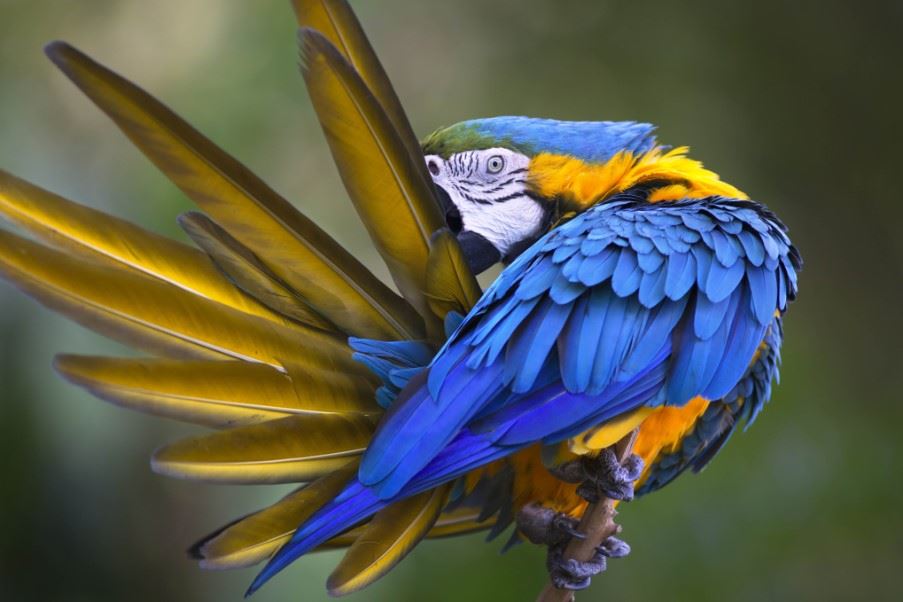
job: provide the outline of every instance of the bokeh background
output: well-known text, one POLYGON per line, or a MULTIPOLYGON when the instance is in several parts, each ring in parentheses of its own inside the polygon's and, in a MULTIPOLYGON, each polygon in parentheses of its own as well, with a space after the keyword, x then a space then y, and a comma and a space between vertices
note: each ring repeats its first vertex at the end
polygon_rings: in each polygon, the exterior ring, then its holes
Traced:
MULTIPOLYGON (((901 465, 901 308, 903 248, 900 184, 902 5, 899 1, 739 2, 475 0, 353 1, 419 133, 475 115, 518 114, 574 119, 636 119, 657 122, 663 142, 692 145, 695 155, 783 216, 806 260, 801 295, 787 319, 782 383, 753 430, 736 437, 709 469, 626 507, 620 517, 635 553, 611 567, 580 600, 802 600, 899 599, 903 553, 901 465)), ((243 2, 217 0, 0 0, 0 166, 51 189, 182 239, 174 218, 190 205, 40 53, 44 42, 62 37, 146 87, 250 166, 375 268, 381 269, 345 197, 298 75, 294 18, 286 0, 243 2)), ((118 347, 40 308, 4 283, 0 288, 0 600, 238 600, 255 571, 203 573, 183 553, 196 538, 231 518, 279 498, 281 489, 226 487, 166 480, 149 472, 147 456, 156 446, 185 432, 175 424, 110 407, 61 382, 49 368, 54 352, 116 353, 118 347)), ((487 545, 478 536, 426 543, 386 579, 350 599, 359 601, 532 600, 544 582, 543 553, 524 545, 501 557, 498 543, 487 545)), ((322 553, 299 562, 258 594, 257 601, 325 599, 323 583, 337 556, 322 553)))

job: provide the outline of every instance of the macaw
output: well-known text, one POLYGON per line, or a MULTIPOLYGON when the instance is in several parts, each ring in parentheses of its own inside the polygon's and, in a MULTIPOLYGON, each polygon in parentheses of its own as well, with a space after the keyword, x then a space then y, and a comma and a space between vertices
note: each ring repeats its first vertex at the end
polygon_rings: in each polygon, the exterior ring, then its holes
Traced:
POLYGON ((38 240, 0 230, 0 275, 45 305, 97 331, 154 354, 146 359, 59 355, 54 368, 72 383, 118 405, 221 430, 163 446, 152 457, 152 469, 164 475, 215 482, 304 484, 288 496, 207 536, 190 549, 204 568, 236 568, 268 561, 248 592, 309 551, 334 547, 349 548, 327 584, 333 595, 356 591, 387 573, 423 539, 488 529, 494 538, 514 523, 512 542, 525 539, 549 545, 554 584, 577 589, 629 547, 612 536, 590 563, 563 563, 560 549, 588 504, 602 494, 621 501, 659 489, 685 471, 703 469, 742 422, 751 423, 769 398, 779 365, 783 314, 796 295, 801 259, 775 214, 689 157, 687 149, 662 146, 650 124, 631 122, 570 122, 520 117, 477 119, 437 130, 420 143, 357 20, 344 0, 296 0, 305 81, 350 198, 392 275, 398 294, 259 178, 144 91, 63 42, 48 44, 47 55, 203 212, 187 212, 178 220, 198 249, 160 236, 0 172, 0 214, 38 240), (634 453, 622 462, 611 453, 611 445, 637 429, 634 453), (473 276, 500 262, 505 267, 484 293, 473 276))

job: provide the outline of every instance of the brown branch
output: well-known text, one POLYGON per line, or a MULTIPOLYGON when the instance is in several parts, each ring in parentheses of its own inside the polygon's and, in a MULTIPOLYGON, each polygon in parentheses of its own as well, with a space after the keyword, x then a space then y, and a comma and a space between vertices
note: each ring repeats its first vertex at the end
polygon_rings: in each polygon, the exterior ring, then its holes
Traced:
MULTIPOLYGON (((617 513, 615 509, 615 501, 603 496, 595 503, 588 506, 577 527, 577 531, 587 536, 582 539, 572 538, 563 553, 563 559, 573 559, 583 562, 591 560, 595 553, 597 547, 601 545, 604 540, 620 531, 620 527, 614 522, 614 518, 617 513)), ((575 595, 573 591, 555 587, 552 583, 548 583, 538 597, 536 602, 573 602, 575 595)), ((630 433, 612 446, 619 461, 623 462, 630 454, 639 431, 635 429, 630 433)))

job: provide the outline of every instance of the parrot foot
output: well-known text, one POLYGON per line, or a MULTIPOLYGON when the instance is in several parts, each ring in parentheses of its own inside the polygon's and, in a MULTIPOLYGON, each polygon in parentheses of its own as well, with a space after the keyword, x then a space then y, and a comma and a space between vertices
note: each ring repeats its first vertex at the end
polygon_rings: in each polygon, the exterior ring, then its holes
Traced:
POLYGON ((630 546, 622 540, 612 535, 607 538, 596 549, 592 559, 583 562, 569 558, 564 558, 564 552, 572 539, 585 539, 585 535, 577 530, 579 522, 576 518, 536 503, 532 503, 523 507, 518 513, 516 520, 519 531, 532 543, 547 546, 548 550, 546 563, 551 582, 559 589, 580 590, 589 586, 592 577, 604 571, 607 566, 607 559, 627 556, 630 552, 630 546))
POLYGON ((625 542, 611 535, 597 548, 592 559, 584 562, 569 558, 564 558, 563 554, 566 544, 558 544, 550 546, 547 558, 547 566, 552 584, 558 589, 581 590, 589 587, 592 577, 606 570, 608 558, 620 558, 630 554, 630 546, 625 542))
POLYGON ((634 496, 634 483, 641 475, 644 467, 644 463, 641 457, 636 454, 629 455, 623 462, 619 461, 613 449, 607 448, 595 457, 585 457, 580 459, 585 476, 585 480, 578 486, 577 493, 590 503, 596 503, 603 496, 613 500, 626 501, 632 500, 634 496))
POLYGON ((518 528, 532 543, 551 547, 565 544, 573 538, 584 539, 585 535, 577 531, 578 520, 568 515, 536 503, 531 503, 523 507, 518 513, 516 520, 518 528))

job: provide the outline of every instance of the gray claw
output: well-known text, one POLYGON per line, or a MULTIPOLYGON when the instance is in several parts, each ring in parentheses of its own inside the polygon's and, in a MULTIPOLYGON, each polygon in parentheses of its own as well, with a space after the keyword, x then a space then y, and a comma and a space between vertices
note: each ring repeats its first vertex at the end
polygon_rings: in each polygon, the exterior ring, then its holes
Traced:
POLYGON ((562 559, 563 546, 556 546, 549 549, 547 560, 547 568, 552 582, 558 589, 581 590, 589 587, 592 577, 604 571, 607 565, 605 556, 599 553, 595 554, 592 560, 586 562, 582 562, 572 559, 562 559))
POLYGON ((632 454, 625 459, 623 463, 619 462, 613 450, 609 448, 604 450, 595 458, 586 459, 585 468, 589 476, 578 488, 578 494, 594 504, 603 495, 611 499, 623 501, 631 501, 634 496, 634 483, 642 473, 644 466, 642 458, 636 454, 632 454))
POLYGON ((569 538, 575 538, 581 540, 587 536, 576 529, 580 521, 563 513, 556 513, 553 518, 551 528, 561 533, 565 534, 569 538))
POLYGON ((519 531, 533 543, 548 546, 548 551, 546 563, 551 582, 559 589, 580 590, 589 586, 592 577, 606 570, 608 558, 620 558, 630 554, 630 545, 615 536, 608 537, 596 549, 592 559, 585 562, 563 557, 564 550, 572 538, 584 539, 585 535, 577 531, 578 521, 574 518, 533 502, 523 507, 517 515, 517 524, 519 531))
POLYGON ((607 558, 611 558, 615 559, 624 557, 630 554, 631 550, 630 546, 624 541, 614 536, 610 536, 597 548, 597 552, 607 558))

